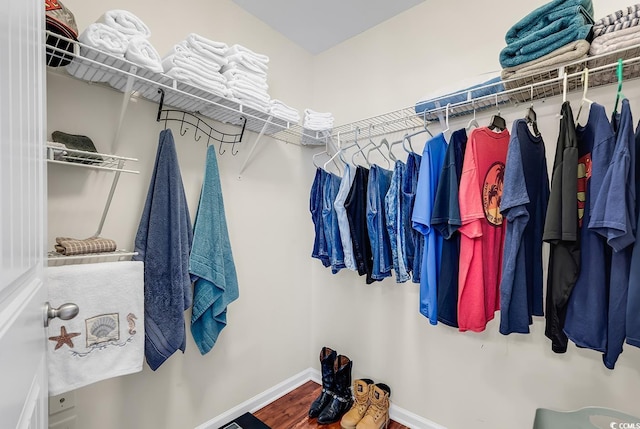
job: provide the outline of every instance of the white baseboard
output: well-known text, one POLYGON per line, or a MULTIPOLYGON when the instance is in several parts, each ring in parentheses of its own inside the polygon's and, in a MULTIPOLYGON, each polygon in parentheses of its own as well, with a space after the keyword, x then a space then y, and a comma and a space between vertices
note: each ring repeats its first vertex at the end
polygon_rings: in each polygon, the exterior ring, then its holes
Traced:
POLYGON ((268 404, 278 399, 308 381, 312 379, 310 372, 313 369, 309 368, 262 392, 225 412, 198 426, 194 429, 217 429, 223 425, 248 412, 254 412, 262 408, 268 404))
MULTIPOLYGON (((310 380, 315 382, 321 385, 321 374, 319 370, 312 368, 308 368, 242 403, 204 423, 194 429, 216 429, 242 415, 247 412, 254 412, 285 395, 296 388, 310 380)), ((403 425, 413 429, 446 429, 446 428, 395 405, 391 403, 390 410, 390 415, 391 419, 403 425)))

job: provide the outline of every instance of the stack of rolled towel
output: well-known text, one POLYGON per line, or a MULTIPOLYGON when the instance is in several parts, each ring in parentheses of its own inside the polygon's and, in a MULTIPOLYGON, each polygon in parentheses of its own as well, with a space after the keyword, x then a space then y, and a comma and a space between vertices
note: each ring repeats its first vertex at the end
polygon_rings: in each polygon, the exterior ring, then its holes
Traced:
POLYGON ((287 105, 281 101, 276 99, 272 99, 270 103, 271 105, 269 113, 270 113, 275 117, 286 120, 288 122, 297 124, 300 119, 300 115, 298 111, 294 108, 287 105))
MULTIPOLYGON (((96 50, 117 57, 122 57, 135 64, 157 73, 162 72, 161 60, 159 55, 148 39, 151 33, 148 27, 136 16, 130 12, 123 10, 111 10, 106 12, 94 23, 90 25, 79 35, 78 40, 84 45, 80 51, 80 56, 95 59, 99 56, 96 50)), ((109 81, 112 76, 107 72, 96 72, 88 66, 76 61, 66 66, 69 73, 77 77, 93 81, 109 81)))
MULTIPOLYGON (((588 55, 599 57, 590 60, 586 66, 592 68, 613 63, 621 56, 617 51, 630 48, 640 44, 640 4, 636 4, 615 12, 598 20, 593 26, 593 39, 588 55)), ((591 79, 592 84, 601 85, 617 81, 616 71, 612 69, 594 75, 591 79)), ((623 78, 626 79, 637 76, 640 72, 640 65, 633 63, 626 66, 623 71, 623 78)))
MULTIPOLYGON (((589 50, 589 40, 593 22, 593 6, 591 0, 554 0, 536 9, 509 29, 505 37, 507 45, 500 53, 500 62, 503 68, 502 75, 503 80, 523 78, 544 70, 552 69, 556 65, 566 63, 586 57, 589 50)), ((505 82, 505 87, 510 88, 520 86, 523 82, 505 82)))
POLYGON ((333 128, 334 120, 332 113, 327 112, 327 113, 318 112, 307 108, 305 111, 305 116, 303 126, 306 129, 314 131, 322 131, 329 130, 333 128))
POLYGON ((175 45, 162 59, 162 66, 165 74, 179 81, 202 89, 223 97, 227 97, 231 94, 227 88, 227 78, 219 72, 228 62, 225 57, 228 47, 225 43, 213 41, 191 32, 185 40, 175 45))
POLYGON ((267 74, 269 57, 263 54, 258 54, 243 46, 236 44, 227 49, 226 56, 227 64, 223 66, 221 71, 223 76, 227 79, 227 86, 230 91, 231 97, 237 101, 242 105, 250 107, 266 113, 271 110, 270 97, 268 93, 267 74))

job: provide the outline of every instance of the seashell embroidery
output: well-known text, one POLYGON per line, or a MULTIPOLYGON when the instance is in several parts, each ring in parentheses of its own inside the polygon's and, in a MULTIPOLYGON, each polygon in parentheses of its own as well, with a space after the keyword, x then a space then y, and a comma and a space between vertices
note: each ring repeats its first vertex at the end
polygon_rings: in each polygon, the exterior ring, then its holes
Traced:
POLYGON ((135 329, 135 320, 137 320, 137 318, 133 313, 129 313, 126 318, 127 318, 129 329, 128 331, 130 335, 135 335, 137 331, 135 329))
POLYGON ((118 313, 113 313, 109 314, 105 314, 96 316, 85 320, 87 332, 87 347, 100 343, 119 340, 119 317, 118 313))

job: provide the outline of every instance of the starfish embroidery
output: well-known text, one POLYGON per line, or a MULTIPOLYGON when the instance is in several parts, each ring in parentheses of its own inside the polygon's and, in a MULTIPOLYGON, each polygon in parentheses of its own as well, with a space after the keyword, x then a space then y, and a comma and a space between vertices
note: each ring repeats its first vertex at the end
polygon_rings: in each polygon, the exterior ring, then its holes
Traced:
POLYGON ((49 340, 58 342, 55 347, 54 350, 61 348, 65 343, 71 348, 75 347, 71 339, 82 334, 78 333, 67 333, 65 326, 61 326, 61 331, 59 336, 55 336, 49 337, 49 340))

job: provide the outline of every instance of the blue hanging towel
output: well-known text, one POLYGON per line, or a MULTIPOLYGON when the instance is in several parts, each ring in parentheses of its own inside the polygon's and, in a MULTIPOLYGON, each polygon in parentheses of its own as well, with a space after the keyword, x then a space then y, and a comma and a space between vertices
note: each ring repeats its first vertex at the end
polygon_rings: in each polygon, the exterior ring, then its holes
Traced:
POLYGON ((171 130, 161 130, 155 164, 144 208, 135 241, 135 251, 139 253, 131 259, 144 262, 145 356, 151 369, 155 370, 178 349, 184 352, 186 345, 186 335, 184 312, 192 303, 191 281, 188 270, 189 254, 193 236, 191 222, 178 163, 175 145, 171 130))
POLYGON ((237 299, 239 295, 237 276, 227 229, 222 192, 215 150, 213 146, 208 146, 204 179, 194 229, 194 237, 189 264, 189 269, 195 282, 193 309, 191 321, 191 331, 201 354, 205 354, 212 349, 221 331, 227 324, 226 317, 227 305, 237 299))

